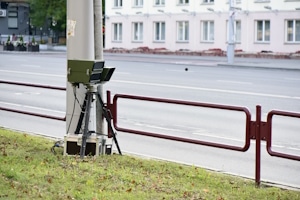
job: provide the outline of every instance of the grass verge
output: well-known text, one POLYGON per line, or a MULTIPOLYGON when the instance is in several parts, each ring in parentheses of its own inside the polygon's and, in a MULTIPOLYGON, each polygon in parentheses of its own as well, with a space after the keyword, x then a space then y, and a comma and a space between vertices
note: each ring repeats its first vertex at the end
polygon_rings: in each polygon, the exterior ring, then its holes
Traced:
POLYGON ((62 156, 62 149, 55 155, 49 151, 54 143, 53 141, 43 138, 0 128, 0 199, 51 199, 64 200, 73 199, 84 200, 147 199, 186 199, 203 200, 205 199, 212 200, 271 199, 282 200, 300 199, 300 192, 271 187, 263 186, 257 189, 253 181, 209 171, 193 166, 182 165, 168 162, 149 160, 128 156, 113 155, 109 156, 89 157, 83 160, 76 156, 72 156, 66 157, 62 156))

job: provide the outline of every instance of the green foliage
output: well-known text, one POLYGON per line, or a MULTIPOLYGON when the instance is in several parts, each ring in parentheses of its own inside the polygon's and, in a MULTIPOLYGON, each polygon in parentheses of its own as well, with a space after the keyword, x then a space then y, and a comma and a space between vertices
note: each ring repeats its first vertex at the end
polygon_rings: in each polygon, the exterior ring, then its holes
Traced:
POLYGON ((23 43, 24 41, 22 34, 19 38, 19 41, 23 43))
POLYGON ((38 43, 36 41, 34 36, 33 36, 30 43, 28 44, 34 46, 38 45, 38 43))
POLYGON ((22 35, 21 34, 18 38, 17 42, 16 40, 16 44, 18 47, 22 47, 22 48, 26 47, 26 43, 25 43, 22 35))
POLYGON ((18 133, 0 128, 0 199, 42 199, 46 200, 59 199, 93 200, 136 199, 197 199, 201 200, 210 199, 216 200, 265 199, 287 200, 290 199, 300 199, 300 192, 265 186, 265 185, 257 189, 253 181, 212 172, 193 166, 189 166, 160 161, 140 159, 135 157, 114 155, 108 156, 88 157, 83 160, 76 156, 72 156, 66 157, 62 156, 62 149, 58 149, 56 156, 49 151, 54 142, 50 140, 39 137, 35 137, 24 133, 18 133))
POLYGON ((50 23, 53 30, 62 31, 64 31, 66 27, 66 0, 29 0, 30 6, 30 16, 32 25, 36 26, 37 27, 41 27, 46 23, 50 23), (55 26, 53 26, 52 21, 56 22, 55 26))
POLYGON ((10 45, 11 43, 11 41, 10 36, 11 38, 10 34, 7 38, 6 45, 10 45))
MULTIPOLYGON (((49 23, 50 23, 51 29, 58 31, 64 31, 66 28, 67 4, 67 0, 29 0, 30 8, 30 14, 31 24, 37 27, 43 27, 44 24, 49 23), (56 23, 54 27, 52 23, 54 20, 56 23)), ((102 0, 102 10, 104 14, 105 8, 105 0, 102 0)))

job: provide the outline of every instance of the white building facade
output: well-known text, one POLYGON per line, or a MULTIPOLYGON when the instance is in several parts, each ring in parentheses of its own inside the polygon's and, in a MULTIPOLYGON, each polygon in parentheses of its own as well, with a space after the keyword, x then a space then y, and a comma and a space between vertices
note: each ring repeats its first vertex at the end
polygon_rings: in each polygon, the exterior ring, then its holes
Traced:
POLYGON ((264 51, 288 53, 292 53, 300 51, 300 0, 234 0, 235 13, 229 12, 229 0, 106 0, 105 5, 105 49, 121 48, 130 49, 145 47, 152 49, 166 49, 172 51, 184 50, 193 51, 202 51, 212 49, 220 49, 226 52, 228 37, 228 29, 229 13, 234 15, 234 31, 235 49, 247 52, 259 52, 264 51))

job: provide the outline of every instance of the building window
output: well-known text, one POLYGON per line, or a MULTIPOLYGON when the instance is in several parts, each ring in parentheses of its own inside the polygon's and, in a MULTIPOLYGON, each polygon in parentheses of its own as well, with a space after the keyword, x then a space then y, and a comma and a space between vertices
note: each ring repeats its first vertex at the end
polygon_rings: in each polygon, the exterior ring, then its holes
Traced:
MULTIPOLYGON (((241 41, 241 22, 240 20, 236 20, 235 22, 234 20, 234 40, 236 43, 240 43, 241 41)), ((229 36, 230 38, 229 31, 229 25, 227 21, 227 41, 229 41, 229 36)))
POLYGON ((143 41, 143 23, 141 22, 136 22, 138 23, 133 23, 133 41, 143 41))
POLYGON ((270 40, 270 21, 268 20, 260 20, 256 21, 256 41, 259 42, 269 42, 270 40))
POLYGON ((202 21, 202 41, 207 42, 213 42, 214 40, 214 21, 202 21))
POLYGON ((165 5, 165 0, 155 0, 155 4, 156 6, 165 5))
POLYGON ((154 25, 154 41, 165 41, 165 22, 155 22, 154 25))
POLYGON ((122 7, 122 0, 114 0, 114 7, 122 7))
POLYGON ((17 29, 18 27, 18 8, 16 7, 9 7, 8 14, 8 28, 13 29, 17 29))
POLYGON ((286 42, 293 43, 297 42, 298 44, 300 41, 300 19, 298 20, 286 20, 286 42))
POLYGON ((185 42, 189 40, 189 22, 187 21, 181 21, 177 22, 177 41, 183 41, 185 42))
POLYGON ((203 0, 203 3, 214 3, 214 0, 203 0))
POLYGON ((143 0, 134 0, 134 7, 143 7, 143 0))
POLYGON ((189 4, 189 0, 179 0, 178 4, 181 4, 179 5, 184 4, 189 4))
POLYGON ((122 41, 122 23, 114 23, 113 26, 113 41, 118 41, 118 42, 122 41))

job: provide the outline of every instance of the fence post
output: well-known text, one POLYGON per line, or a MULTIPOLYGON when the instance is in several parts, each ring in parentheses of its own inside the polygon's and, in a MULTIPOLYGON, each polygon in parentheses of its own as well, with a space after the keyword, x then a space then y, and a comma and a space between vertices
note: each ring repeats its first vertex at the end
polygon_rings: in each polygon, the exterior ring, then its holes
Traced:
MULTIPOLYGON (((106 104, 108 110, 109 108, 110 112, 113 112, 111 108, 111 92, 109 91, 106 92, 107 102, 106 100, 107 103, 106 104)), ((109 127, 107 127, 108 134, 108 138, 112 138, 113 137, 111 131, 109 127)), ((112 113, 111 113, 112 115, 114 114, 112 113)), ((111 120, 113 120, 112 118, 111 120)))
POLYGON ((255 132, 256 142, 256 153, 255 160, 256 158, 255 165, 255 178, 256 186, 258 187, 260 186, 261 170, 261 107, 262 106, 258 105, 256 107, 256 128, 255 132))

